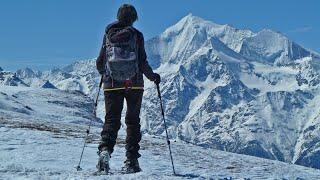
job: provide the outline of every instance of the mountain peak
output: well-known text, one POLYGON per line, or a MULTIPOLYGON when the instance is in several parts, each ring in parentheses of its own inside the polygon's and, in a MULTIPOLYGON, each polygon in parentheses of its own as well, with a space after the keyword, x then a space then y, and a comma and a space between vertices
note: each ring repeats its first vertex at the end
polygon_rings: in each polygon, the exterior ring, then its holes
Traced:
POLYGON ((197 16, 195 16, 191 13, 189 13, 189 14, 182 18, 179 22, 186 22, 184 23, 189 22, 189 23, 192 22, 196 22, 194 21, 201 22, 207 21, 197 16))
POLYGON ((27 68, 17 70, 17 72, 16 73, 19 78, 30 78, 39 77, 41 73, 40 71, 35 71, 27 67, 27 68))
POLYGON ((182 18, 177 24, 180 23, 189 23, 187 24, 197 25, 202 24, 212 26, 220 26, 218 27, 222 26, 222 25, 214 23, 213 21, 209 21, 202 18, 194 15, 190 13, 189 14, 182 18))
POLYGON ((0 72, 3 71, 3 70, 0 66, 0 72))
POLYGON ((164 33, 162 34, 165 35, 176 34, 182 31, 184 31, 197 28, 212 29, 219 28, 223 26, 221 25, 219 25, 201 18, 190 13, 184 17, 177 22, 177 23, 170 27, 166 29, 164 33))
POLYGON ((280 38, 288 39, 285 35, 278 31, 275 31, 271 29, 263 29, 256 34, 260 35, 262 34, 275 37, 280 38))
POLYGON ((181 19, 187 18, 185 19, 196 17, 191 13, 189 13, 184 17, 181 19))
POLYGON ((53 89, 57 89, 48 79, 42 86, 42 88, 53 89))

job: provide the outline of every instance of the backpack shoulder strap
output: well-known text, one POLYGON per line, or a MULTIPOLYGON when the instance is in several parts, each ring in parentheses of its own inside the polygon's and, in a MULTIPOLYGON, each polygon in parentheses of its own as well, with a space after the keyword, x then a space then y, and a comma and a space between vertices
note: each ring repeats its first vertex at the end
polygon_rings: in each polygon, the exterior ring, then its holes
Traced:
POLYGON ((131 26, 129 28, 131 29, 134 34, 134 43, 135 47, 134 50, 135 48, 136 62, 136 72, 138 75, 139 71, 139 54, 138 39, 138 33, 136 29, 131 26))

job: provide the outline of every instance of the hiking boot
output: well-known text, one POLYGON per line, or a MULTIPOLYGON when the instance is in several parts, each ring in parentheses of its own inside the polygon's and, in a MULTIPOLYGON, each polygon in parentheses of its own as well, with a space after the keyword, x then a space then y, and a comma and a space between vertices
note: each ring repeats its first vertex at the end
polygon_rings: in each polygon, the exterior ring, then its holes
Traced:
POLYGON ((96 166, 98 170, 98 172, 103 172, 107 174, 108 174, 110 168, 109 166, 110 156, 108 151, 102 151, 97 154, 99 154, 99 158, 97 166, 96 166))
POLYGON ((125 161, 123 162, 125 163, 123 168, 121 169, 126 173, 134 173, 142 171, 139 165, 138 159, 128 159, 125 161))

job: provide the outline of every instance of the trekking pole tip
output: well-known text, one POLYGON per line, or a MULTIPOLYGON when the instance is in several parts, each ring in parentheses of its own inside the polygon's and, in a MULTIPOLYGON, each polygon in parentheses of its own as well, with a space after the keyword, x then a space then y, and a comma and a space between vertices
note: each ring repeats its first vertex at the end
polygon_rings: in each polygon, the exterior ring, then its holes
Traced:
POLYGON ((77 171, 81 171, 83 169, 79 166, 81 165, 79 165, 76 167, 77 171))

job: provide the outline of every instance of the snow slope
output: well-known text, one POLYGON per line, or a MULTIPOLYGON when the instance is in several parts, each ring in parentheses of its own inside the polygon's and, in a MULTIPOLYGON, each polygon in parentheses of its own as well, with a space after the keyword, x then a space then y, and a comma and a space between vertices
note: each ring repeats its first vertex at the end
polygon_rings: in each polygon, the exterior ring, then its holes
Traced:
POLYGON ((35 88, 25 87, 0 86, 0 117, 12 121, 20 121, 22 120, 31 123, 35 122, 40 123, 38 122, 57 124, 63 123, 64 124, 72 124, 76 125, 80 123, 84 123, 88 124, 91 119, 97 123, 102 122, 100 119, 93 117, 92 113, 93 111, 93 103, 92 99, 80 92, 76 91, 65 91, 54 89, 35 88))
POLYGON ((177 142, 172 144, 176 170, 179 176, 175 177, 172 175, 172 171, 165 140, 147 136, 143 137, 140 163, 143 170, 142 172, 134 174, 121 175, 116 172, 121 169, 125 159, 124 137, 120 137, 114 153, 111 159, 111 171, 116 173, 115 174, 107 176, 92 176, 91 173, 95 171, 95 167, 97 159, 97 143, 90 143, 86 149, 82 165, 83 171, 77 172, 75 168, 78 162, 83 141, 77 130, 84 130, 84 128, 80 129, 74 129, 66 135, 65 132, 51 132, 51 129, 44 131, 37 131, 28 127, 21 128, 9 127, 6 125, 1 125, 0 130, 1 134, 0 155, 1 162, 0 167, 0 176, 4 179, 111 179, 225 179, 242 179, 246 178, 257 179, 317 179, 320 175, 320 171, 313 169, 295 165, 248 156, 229 153, 210 149, 206 149, 196 146, 177 142))

